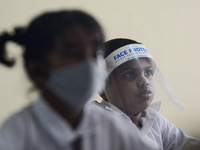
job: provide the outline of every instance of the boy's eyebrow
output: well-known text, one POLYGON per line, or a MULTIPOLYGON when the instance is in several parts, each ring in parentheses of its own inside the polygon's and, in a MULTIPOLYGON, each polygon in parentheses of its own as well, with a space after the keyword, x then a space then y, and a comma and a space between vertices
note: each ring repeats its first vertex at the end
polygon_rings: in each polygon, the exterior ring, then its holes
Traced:
POLYGON ((154 69, 154 67, 150 65, 150 66, 145 68, 145 70, 150 69, 150 68, 154 69))
POLYGON ((121 72, 128 70, 139 70, 131 67, 127 67, 119 70, 121 72))
MULTIPOLYGON (((127 67, 119 70, 121 72, 128 70, 131 70, 136 71, 141 69, 138 69, 130 67, 127 67)), ((150 68, 154 69, 152 65, 148 66, 142 69, 145 70, 150 69, 150 68)))

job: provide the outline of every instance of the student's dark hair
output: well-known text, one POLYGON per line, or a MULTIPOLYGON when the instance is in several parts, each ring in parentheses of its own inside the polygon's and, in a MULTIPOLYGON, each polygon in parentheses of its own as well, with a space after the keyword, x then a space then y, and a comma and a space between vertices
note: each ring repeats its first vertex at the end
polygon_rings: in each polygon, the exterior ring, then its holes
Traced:
MULTIPOLYGON (((6 52, 5 45, 8 41, 12 41, 20 45, 24 46, 25 49, 23 57, 24 56, 25 63, 32 60, 40 60, 44 61, 46 54, 50 52, 53 45, 55 41, 55 38, 61 35, 63 35, 64 31, 74 26, 75 25, 80 25, 89 34, 93 35, 96 43, 101 45, 104 41, 104 34, 101 27, 97 21, 92 17, 86 13, 81 11, 75 10, 67 11, 62 10, 64 11, 52 12, 47 12, 39 16, 34 19, 33 20, 27 28, 15 28, 13 34, 11 34, 4 32, 4 33, 0 35, 0 62, 8 66, 12 66, 14 63, 14 61, 7 58, 6 52)), ((72 36, 74 35, 70 35, 68 36, 72 36)))
POLYGON ((123 38, 117 38, 115 39, 114 39, 107 41, 104 43, 105 53, 105 58, 114 51, 121 47, 122 47, 129 44, 141 44, 134 40, 123 38))

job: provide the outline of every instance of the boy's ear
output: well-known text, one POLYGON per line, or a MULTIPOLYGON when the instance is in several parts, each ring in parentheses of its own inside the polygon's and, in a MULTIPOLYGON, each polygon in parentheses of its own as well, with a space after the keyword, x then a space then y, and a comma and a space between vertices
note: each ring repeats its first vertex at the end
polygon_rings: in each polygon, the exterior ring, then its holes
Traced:
POLYGON ((102 98, 108 102, 108 100, 106 96, 105 92, 102 92, 100 95, 102 98))
POLYGON ((43 86, 44 84, 47 80, 49 76, 49 72, 47 68, 43 67, 45 66, 40 63, 36 62, 28 62, 26 65, 27 70, 30 77, 33 81, 34 82, 39 86, 43 86))

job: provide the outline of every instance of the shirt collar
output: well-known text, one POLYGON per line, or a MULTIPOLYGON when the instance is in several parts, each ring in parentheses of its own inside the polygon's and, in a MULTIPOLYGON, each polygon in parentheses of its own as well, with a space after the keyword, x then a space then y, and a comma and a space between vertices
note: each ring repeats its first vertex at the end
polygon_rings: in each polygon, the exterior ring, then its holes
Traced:
POLYGON ((145 110, 146 114, 146 118, 147 118, 153 121, 158 117, 158 112, 160 111, 162 102, 160 101, 158 102, 156 102, 152 104, 145 110))
MULTIPOLYGON (((141 117, 141 121, 142 123, 144 122, 144 118, 147 118, 153 121, 154 120, 157 118, 158 114, 159 110, 160 112, 162 102, 160 101, 158 102, 156 102, 150 105, 145 111, 146 113, 145 112, 146 116, 145 117, 141 117)), ((100 102, 104 105, 105 109, 109 110, 115 113, 116 115, 123 116, 123 118, 125 118, 130 121, 131 121, 129 117, 123 112, 115 106, 112 104, 108 102, 103 99, 102 98, 102 102, 100 102)))
POLYGON ((89 115, 86 109, 84 108, 83 112, 83 116, 81 121, 77 127, 76 129, 73 129, 68 122, 51 107, 46 101, 43 97, 40 97, 38 101, 33 108, 34 113, 36 118, 39 122, 40 123, 42 128, 51 136, 54 140, 55 141, 60 144, 65 145, 72 142, 80 135, 90 131, 85 130, 88 129, 92 129, 92 127, 90 128, 86 127, 88 126, 88 119, 87 115, 89 115))
POLYGON ((157 112, 159 112, 161 108, 162 102, 160 101, 158 102, 156 102, 150 105, 148 108, 150 108, 157 112))

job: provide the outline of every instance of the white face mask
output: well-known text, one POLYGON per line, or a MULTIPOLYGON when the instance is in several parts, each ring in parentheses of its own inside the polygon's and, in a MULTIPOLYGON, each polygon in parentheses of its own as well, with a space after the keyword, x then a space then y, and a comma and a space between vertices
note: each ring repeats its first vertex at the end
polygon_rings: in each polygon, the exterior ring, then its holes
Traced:
POLYGON ((61 100, 67 105, 74 108, 80 108, 95 94, 102 91, 104 86, 106 76, 105 69, 105 63, 103 59, 97 59, 97 64, 96 62, 91 60, 68 67, 53 70, 50 74, 48 81, 46 82, 46 86, 61 100))

